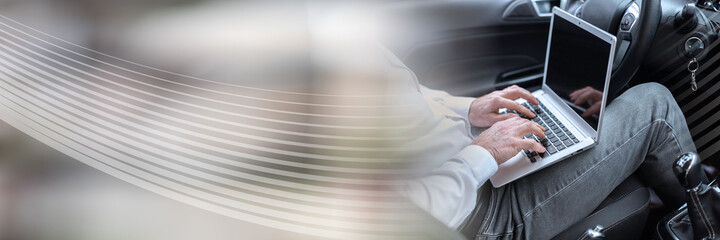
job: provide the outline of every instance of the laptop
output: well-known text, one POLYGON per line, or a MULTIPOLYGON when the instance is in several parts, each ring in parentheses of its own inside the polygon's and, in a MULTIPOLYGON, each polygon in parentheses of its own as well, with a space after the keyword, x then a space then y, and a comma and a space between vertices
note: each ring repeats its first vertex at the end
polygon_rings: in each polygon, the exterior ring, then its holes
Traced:
MULTIPOLYGON (((506 162, 500 165, 496 174, 489 179, 494 187, 499 187, 593 147, 597 144, 606 103, 615 52, 616 37, 557 7, 553 8, 545 64, 542 88, 532 93, 541 104, 538 106, 532 105, 523 99, 515 100, 536 113, 537 117, 531 119, 546 128, 546 138, 541 139, 533 135, 525 136, 540 142, 546 149, 546 153, 539 154, 525 149, 506 162), (570 94, 594 96, 592 105, 586 102, 575 105, 570 94), (587 117, 581 117, 589 108, 592 115, 587 117)), ((500 113, 507 112, 505 108, 500 113)))

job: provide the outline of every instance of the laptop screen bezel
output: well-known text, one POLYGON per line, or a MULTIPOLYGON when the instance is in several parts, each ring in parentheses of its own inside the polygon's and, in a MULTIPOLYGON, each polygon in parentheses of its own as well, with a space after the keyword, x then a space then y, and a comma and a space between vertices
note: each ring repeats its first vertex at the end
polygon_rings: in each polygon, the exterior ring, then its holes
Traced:
MULTIPOLYGON (((599 139, 608 94, 609 85, 612 74, 612 67, 615 56, 616 41, 616 37, 597 27, 555 6, 552 10, 553 14, 551 18, 550 29, 548 36, 548 42, 546 52, 542 87, 543 91, 552 93, 556 99, 560 99, 558 95, 547 85, 547 78, 548 64, 550 53, 550 49, 552 38, 553 28, 556 17, 560 17, 569 22, 590 33, 600 39, 610 44, 610 53, 608 59, 605 84, 604 85, 603 96, 598 121, 598 125, 596 129, 594 129, 585 121, 580 121, 588 128, 593 130, 594 136, 590 136, 596 141, 599 139)), ((561 104, 568 109, 571 108, 565 104, 561 104)))

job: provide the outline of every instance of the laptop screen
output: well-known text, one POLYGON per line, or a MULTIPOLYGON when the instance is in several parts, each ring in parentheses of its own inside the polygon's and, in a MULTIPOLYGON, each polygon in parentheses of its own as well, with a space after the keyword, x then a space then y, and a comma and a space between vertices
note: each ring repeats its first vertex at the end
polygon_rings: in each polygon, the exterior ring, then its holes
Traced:
POLYGON ((552 34, 547 59, 547 66, 545 83, 589 124, 593 129, 597 130, 599 113, 591 114, 596 107, 598 113, 602 99, 611 51, 612 44, 598 37, 561 17, 555 16, 553 20, 552 34), (596 102, 598 106, 592 107, 596 102), (583 115, 587 110, 588 114, 583 115), (586 100, 581 102, 578 100, 586 100))

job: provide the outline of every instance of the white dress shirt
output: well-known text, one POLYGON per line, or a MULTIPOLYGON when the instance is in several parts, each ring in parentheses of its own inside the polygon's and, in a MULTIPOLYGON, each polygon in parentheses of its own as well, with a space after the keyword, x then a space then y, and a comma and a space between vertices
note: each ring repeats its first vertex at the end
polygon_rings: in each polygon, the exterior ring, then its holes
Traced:
POLYGON ((468 111, 474 98, 452 96, 443 91, 433 90, 419 85, 414 74, 394 56, 390 56, 393 67, 393 80, 400 85, 394 87, 403 87, 413 90, 408 95, 408 101, 417 102, 415 111, 419 117, 414 124, 424 126, 416 138, 407 144, 416 150, 412 160, 419 166, 413 175, 405 180, 398 191, 417 205, 451 228, 456 229, 464 223, 475 207, 477 198, 477 190, 497 171, 498 167, 494 159, 489 152, 482 147, 475 145, 470 145, 474 139, 468 119, 468 111))

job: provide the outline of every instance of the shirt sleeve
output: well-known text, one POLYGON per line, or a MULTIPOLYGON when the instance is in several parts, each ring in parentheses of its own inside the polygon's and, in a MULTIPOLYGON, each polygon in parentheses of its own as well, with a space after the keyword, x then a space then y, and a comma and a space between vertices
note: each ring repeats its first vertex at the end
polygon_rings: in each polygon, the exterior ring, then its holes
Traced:
POLYGON ((497 171, 498 167, 492 155, 485 149, 476 145, 470 145, 452 158, 431 171, 423 177, 404 182, 398 191, 415 204, 429 212, 429 213, 452 229, 456 229, 462 224, 475 208, 477 197, 477 190, 497 171))
POLYGON ((466 119, 467 119, 470 107, 472 103, 476 98, 468 97, 461 97, 453 96, 444 91, 437 90, 431 89, 421 85, 420 88, 421 93, 428 99, 435 101, 450 109, 454 112, 466 119))

